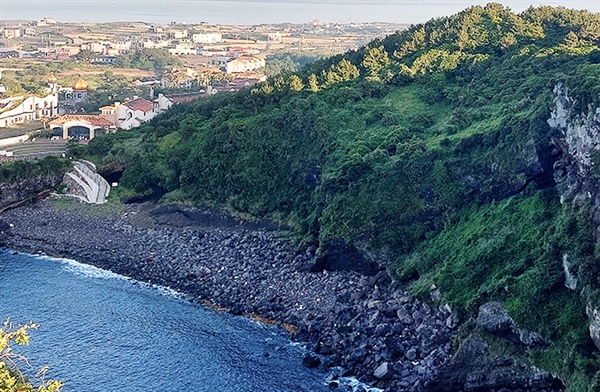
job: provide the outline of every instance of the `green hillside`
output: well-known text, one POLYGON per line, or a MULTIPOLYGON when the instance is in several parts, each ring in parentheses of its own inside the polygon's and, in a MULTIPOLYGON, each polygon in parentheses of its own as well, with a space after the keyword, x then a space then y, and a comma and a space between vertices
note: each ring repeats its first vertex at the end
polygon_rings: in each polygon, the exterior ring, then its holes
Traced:
POLYGON ((532 8, 518 15, 496 3, 483 7, 473 7, 451 17, 432 20, 340 56, 310 64, 298 73, 276 76, 250 90, 231 95, 221 95, 176 107, 141 129, 91 141, 90 151, 99 153, 106 168, 126 164, 121 184, 131 192, 144 195, 159 189, 166 191, 165 200, 210 204, 253 216, 266 216, 293 227, 303 241, 323 246, 333 239, 343 239, 381 256, 379 261, 411 285, 413 292, 427 294, 432 284, 439 286, 444 301, 460 309, 464 321, 477 312, 477 307, 490 299, 503 301, 519 325, 541 332, 553 345, 525 355, 537 365, 560 373, 574 390, 587 390, 598 367, 597 352, 588 334, 585 307, 599 289, 591 225, 584 206, 572 207, 570 203, 560 204, 552 170, 556 158, 552 143, 556 136, 547 123, 553 103, 552 91, 559 82, 569 87, 579 113, 600 102, 600 14, 548 7, 532 8), (582 284, 575 293, 563 286, 562 255, 569 253, 582 284))

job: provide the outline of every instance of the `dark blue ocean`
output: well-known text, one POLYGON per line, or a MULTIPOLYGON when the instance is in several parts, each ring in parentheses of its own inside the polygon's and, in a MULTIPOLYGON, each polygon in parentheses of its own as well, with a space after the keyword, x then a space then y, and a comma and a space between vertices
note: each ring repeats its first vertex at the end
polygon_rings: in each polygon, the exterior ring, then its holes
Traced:
POLYGON ((259 324, 245 318, 231 316, 189 303, 168 290, 139 284, 118 275, 71 261, 31 256, 0 251, 0 317, 3 321, 9 317, 14 324, 21 324, 33 321, 41 327, 31 332, 31 344, 26 347, 17 347, 16 351, 30 358, 31 368, 24 368, 30 375, 43 366, 50 366, 48 376, 65 382, 64 392, 149 391, 243 392, 268 391, 292 392, 297 391, 317 392, 330 390, 325 385, 326 375, 302 366, 302 348, 292 344, 280 329, 259 324))
MULTIPOLYGON (((485 5, 489 0, 439 0, 435 1, 419 0, 169 0, 129 0, 125 1, 71 0, 0 0, 0 20, 12 20, 16 19, 37 20, 48 17, 68 22, 142 21, 165 24, 172 22, 234 24, 280 23, 284 22, 301 23, 317 19, 327 22, 369 22, 420 23, 432 18, 456 13, 471 5, 485 5)), ((510 7, 514 11, 519 12, 532 5, 549 5, 596 11, 600 11, 600 0, 499 0, 503 4, 510 7)))

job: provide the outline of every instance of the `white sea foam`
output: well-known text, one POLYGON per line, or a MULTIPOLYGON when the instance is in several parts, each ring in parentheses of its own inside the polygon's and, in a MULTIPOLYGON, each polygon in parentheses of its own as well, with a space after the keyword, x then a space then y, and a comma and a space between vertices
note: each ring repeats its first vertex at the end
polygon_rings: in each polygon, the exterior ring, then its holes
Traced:
POLYGON ((35 255, 36 258, 55 261, 63 265, 64 270, 71 273, 89 278, 126 280, 133 284, 152 289, 158 292, 162 295, 178 298, 183 298, 184 295, 169 287, 153 284, 138 281, 132 278, 106 270, 87 264, 82 263, 75 260, 63 258, 57 258, 45 255, 35 255))
POLYGON ((107 279, 130 280, 128 277, 106 270, 87 264, 81 263, 75 260, 63 258, 57 258, 45 255, 37 255, 36 258, 55 261, 61 263, 63 266, 64 270, 74 274, 90 278, 107 279))
POLYGON ((185 295, 169 287, 165 286, 132 280, 132 284, 133 283, 137 284, 143 287, 149 288, 159 292, 163 296, 173 297, 179 299, 184 299, 185 295))
POLYGON ((378 392, 383 392, 383 390, 378 388, 371 387, 366 384, 361 382, 353 377, 342 377, 337 380, 341 387, 350 387, 352 391, 357 392, 355 391, 378 392))

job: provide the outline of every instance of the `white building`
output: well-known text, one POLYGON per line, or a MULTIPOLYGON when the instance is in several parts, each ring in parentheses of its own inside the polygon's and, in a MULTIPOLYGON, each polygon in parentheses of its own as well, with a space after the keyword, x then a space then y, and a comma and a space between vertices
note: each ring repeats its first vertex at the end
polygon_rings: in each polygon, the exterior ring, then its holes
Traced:
POLYGON ((220 33, 202 33, 198 34, 193 34, 192 37, 193 42, 198 43, 200 43, 209 44, 222 42, 222 34, 220 33))
POLYGON ((240 73, 257 70, 265 67, 265 60, 261 58, 253 56, 241 56, 230 61, 226 65, 226 73, 229 74, 240 73))
POLYGON ((217 91, 210 86, 209 85, 207 91, 197 92, 192 93, 174 94, 167 95, 159 94, 157 98, 154 100, 154 104, 155 112, 158 114, 168 110, 174 105, 182 103, 186 103, 201 97, 210 95, 214 95, 217 91))
POLYGON ((117 116, 117 124, 118 128, 127 130, 138 127, 143 123, 149 121, 157 115, 154 109, 154 104, 146 99, 134 97, 134 99, 120 104, 118 102, 114 105, 117 116))
POLYGON ((21 36, 21 28, 19 27, 7 27, 3 29, 3 37, 8 39, 13 38, 17 38, 21 36))
POLYGON ((154 48, 164 48, 169 46, 170 42, 168 41, 157 41, 147 40, 142 43, 143 48, 149 49, 154 48))
POLYGON ((105 47, 106 49, 107 43, 105 42, 89 42, 81 45, 80 48, 82 50, 87 50, 96 53, 104 53, 105 47))
POLYGON ((117 50, 121 53, 124 53, 130 51, 132 47, 132 41, 128 40, 116 40, 110 43, 110 47, 117 50))
POLYGON ((0 128, 22 123, 26 121, 39 120, 43 117, 52 117, 58 115, 58 96, 55 92, 43 97, 34 96, 26 97, 21 96, 17 97, 12 97, 0 100, 0 128))
POLYGON ((185 42, 181 43, 179 43, 173 48, 169 48, 169 53, 173 55, 192 55, 197 54, 197 49, 193 43, 185 42))
POLYGON ((174 39, 180 39, 187 38, 188 36, 188 31, 186 30, 173 30, 168 34, 174 39))

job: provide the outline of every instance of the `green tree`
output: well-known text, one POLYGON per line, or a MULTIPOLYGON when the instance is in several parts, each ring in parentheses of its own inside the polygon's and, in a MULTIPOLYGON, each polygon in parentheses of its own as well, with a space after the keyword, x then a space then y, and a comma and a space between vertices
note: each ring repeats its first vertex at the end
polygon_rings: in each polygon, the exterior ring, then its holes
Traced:
POLYGON ((566 36, 564 40, 564 44, 568 47, 573 48, 577 47, 579 44, 579 38, 577 34, 572 31, 570 31, 566 36))
POLYGON ((292 74, 289 78, 288 82, 290 90, 295 91, 301 91, 304 87, 302 80, 299 76, 292 74))
POLYGON ((361 64, 363 68, 367 71, 367 73, 370 78, 377 78, 382 68, 389 66, 390 62, 388 55, 383 46, 375 47, 369 49, 363 60, 361 64))
POLYGON ((317 76, 313 73, 309 75, 308 80, 308 89, 313 92, 318 92, 319 90, 318 81, 317 76))
POLYGON ((77 59, 84 62, 90 63, 96 58, 96 54, 93 52, 89 50, 81 50, 77 55, 77 59))

